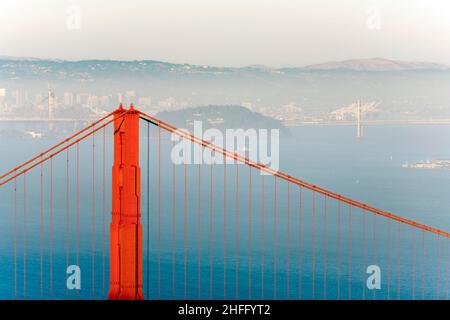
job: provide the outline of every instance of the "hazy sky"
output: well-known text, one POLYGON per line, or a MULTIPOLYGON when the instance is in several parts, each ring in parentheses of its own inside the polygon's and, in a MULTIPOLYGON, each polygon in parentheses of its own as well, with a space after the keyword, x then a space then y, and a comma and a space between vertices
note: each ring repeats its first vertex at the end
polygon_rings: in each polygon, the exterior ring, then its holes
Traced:
POLYGON ((237 66, 256 64, 275 66, 297 66, 328 61, 355 58, 384 57, 393 59, 431 61, 450 64, 450 0, 230 0, 17 0, 0 0, 0 55, 47 57, 75 60, 86 59, 152 59, 183 63, 237 66))

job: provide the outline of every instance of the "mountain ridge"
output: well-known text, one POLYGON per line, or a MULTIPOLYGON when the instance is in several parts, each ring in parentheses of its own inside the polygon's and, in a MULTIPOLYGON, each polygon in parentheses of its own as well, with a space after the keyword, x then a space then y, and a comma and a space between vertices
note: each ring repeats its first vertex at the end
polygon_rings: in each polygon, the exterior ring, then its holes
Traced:
POLYGON ((341 70, 364 71, 396 71, 419 70, 439 70, 448 69, 448 66, 432 62, 416 61, 401 61, 376 57, 378 58, 360 59, 354 59, 338 61, 327 62, 319 64, 315 64, 304 67, 304 69, 311 70, 341 70))
POLYGON ((280 73, 296 71, 344 71, 367 72, 406 71, 450 70, 450 66, 443 64, 433 62, 417 61, 406 61, 396 60, 378 57, 374 58, 340 60, 295 67, 287 67, 277 68, 269 66, 256 64, 240 67, 232 67, 201 65, 185 63, 174 63, 165 61, 153 60, 125 60, 103 59, 70 60, 56 59, 46 59, 31 57, 0 56, 0 61, 8 61, 16 63, 65 63, 73 65, 83 65, 87 63, 106 64, 116 64, 144 66, 149 65, 158 65, 162 67, 175 68, 186 71, 219 71, 223 72, 242 71, 246 71, 266 73, 280 73))

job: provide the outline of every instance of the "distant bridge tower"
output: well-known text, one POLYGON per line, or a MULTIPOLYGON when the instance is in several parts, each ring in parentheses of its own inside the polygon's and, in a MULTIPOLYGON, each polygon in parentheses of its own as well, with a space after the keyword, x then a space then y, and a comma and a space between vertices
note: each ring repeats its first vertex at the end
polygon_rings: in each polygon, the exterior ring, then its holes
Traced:
POLYGON ((362 138, 363 136, 362 119, 362 112, 361 103, 358 99, 357 106, 357 138, 362 138))
POLYGON ((54 118, 55 100, 55 96, 51 88, 49 86, 48 91, 48 116, 49 120, 53 120, 54 118))

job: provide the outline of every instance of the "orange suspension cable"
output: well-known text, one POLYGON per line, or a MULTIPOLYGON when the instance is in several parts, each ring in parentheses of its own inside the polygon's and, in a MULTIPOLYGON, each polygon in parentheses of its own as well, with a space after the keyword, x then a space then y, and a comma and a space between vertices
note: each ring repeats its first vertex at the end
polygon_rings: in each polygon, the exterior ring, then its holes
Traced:
MULTIPOLYGON (((29 171, 37 166, 42 163, 47 161, 53 157, 59 154, 65 150, 85 139, 101 129, 105 127, 114 121, 114 119, 112 119, 98 127, 94 130, 90 131, 81 137, 70 143, 46 157, 42 158, 42 159, 17 173, 16 172, 17 168, 23 168, 24 166, 25 165, 21 165, 12 171, 14 171, 14 174, 10 177, 7 179, 0 182, 0 186, 4 185, 9 182, 13 180, 15 178, 29 171)), ((123 117, 129 111, 127 111, 122 114, 118 117, 123 117)), ((55 148, 51 149, 54 150, 55 148)))
MULTIPOLYGON (((98 120, 67 138, 48 149, 36 156, 20 165, 4 174, 0 176, 0 180, 1 180, 18 170, 27 165, 33 162, 39 158, 52 151, 76 137, 89 129, 97 124, 98 124, 106 119, 111 116, 115 112, 112 112, 98 120)), ((1 186, 3 183, 0 184, 1 186)))
POLYGON ((141 115, 150 119, 160 127, 181 137, 186 140, 191 141, 211 150, 221 153, 225 156, 243 163, 280 178, 284 180, 304 187, 310 190, 315 191, 336 200, 341 201, 364 210, 411 226, 417 228, 449 238, 450 238, 450 233, 404 218, 391 213, 341 195, 325 189, 318 186, 301 180, 279 171, 273 169, 232 152, 217 146, 209 142, 196 137, 188 132, 179 129, 165 122, 141 112, 140 113, 141 115))

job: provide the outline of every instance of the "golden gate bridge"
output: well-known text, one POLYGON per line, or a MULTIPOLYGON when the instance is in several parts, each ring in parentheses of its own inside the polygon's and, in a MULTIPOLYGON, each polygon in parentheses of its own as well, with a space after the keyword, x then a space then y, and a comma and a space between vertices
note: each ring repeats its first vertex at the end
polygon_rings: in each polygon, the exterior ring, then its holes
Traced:
POLYGON ((228 299, 426 299, 448 299, 448 232, 383 210, 289 175, 198 137, 134 108, 124 109, 121 104, 118 109, 0 176, 2 223, 10 230, 2 235, 7 249, 3 245, 2 263, 12 267, 3 278, 14 299, 55 299, 87 298, 78 291, 69 290, 66 285, 66 270, 71 265, 82 266, 82 291, 89 291, 90 298, 129 299, 228 299), (168 148, 164 135, 174 135, 224 158, 223 164, 176 165, 167 160, 168 148), (380 266, 383 283, 379 289, 368 290, 368 266, 380 266), (112 172, 107 167, 109 140, 113 140, 112 172), (146 144, 141 146, 139 141, 144 133, 146 144), (147 127, 146 133, 141 130, 140 123, 147 127), (110 205, 111 216, 107 215, 108 201, 110 205), (146 175, 141 179, 141 169, 146 175))

